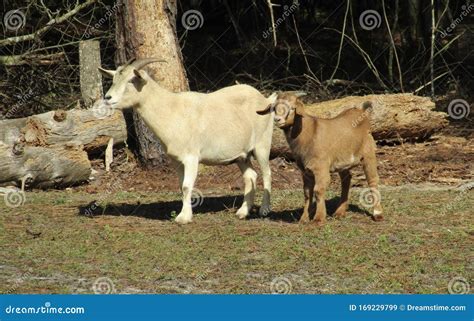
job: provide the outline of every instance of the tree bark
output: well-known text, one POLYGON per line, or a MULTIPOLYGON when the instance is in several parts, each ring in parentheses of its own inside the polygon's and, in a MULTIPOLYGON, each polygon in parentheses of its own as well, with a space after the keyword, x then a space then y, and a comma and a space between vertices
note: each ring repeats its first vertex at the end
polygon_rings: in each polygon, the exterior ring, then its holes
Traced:
MULTIPOLYGON (((117 16, 116 40, 117 48, 116 64, 120 65, 132 58, 157 58, 166 60, 166 63, 158 63, 149 65, 150 73, 160 85, 174 92, 185 91, 189 89, 180 48, 176 32, 176 19, 177 7, 176 0, 150 0, 146 1, 132 0, 126 1, 120 0, 119 10, 117 16)), ((133 112, 133 120, 139 153, 143 162, 147 165, 155 165, 163 163, 165 159, 163 150, 157 139, 144 123, 138 114, 133 112)))
MULTIPOLYGON (((372 111, 370 114, 372 133, 374 139, 379 141, 402 140, 418 140, 427 138, 444 127, 448 124, 446 113, 434 111, 435 104, 429 98, 417 96, 410 94, 391 94, 385 95, 351 96, 340 99, 307 105, 306 108, 307 113, 314 116, 324 118, 333 118, 348 108, 361 106, 364 101, 372 101, 373 105, 372 111)), ((274 128, 271 156, 273 158, 280 156, 291 158, 291 153, 282 130, 274 128)))

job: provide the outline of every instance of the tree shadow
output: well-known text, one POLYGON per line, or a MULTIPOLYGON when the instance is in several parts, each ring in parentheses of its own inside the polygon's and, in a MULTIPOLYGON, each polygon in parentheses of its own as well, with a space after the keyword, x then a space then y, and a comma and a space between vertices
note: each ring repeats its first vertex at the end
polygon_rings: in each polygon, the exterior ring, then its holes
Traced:
MULTIPOLYGON (((119 216, 132 216, 141 217, 149 219, 166 220, 172 219, 172 212, 180 213, 182 205, 181 199, 180 200, 167 201, 147 204, 141 204, 113 203, 106 206, 101 206, 94 202, 84 205, 79 206, 79 215, 93 217, 102 215, 119 216)), ((243 196, 213 196, 209 197, 205 197, 193 200, 194 205, 193 210, 193 214, 200 214, 223 211, 229 209, 235 210, 243 203, 243 196)))

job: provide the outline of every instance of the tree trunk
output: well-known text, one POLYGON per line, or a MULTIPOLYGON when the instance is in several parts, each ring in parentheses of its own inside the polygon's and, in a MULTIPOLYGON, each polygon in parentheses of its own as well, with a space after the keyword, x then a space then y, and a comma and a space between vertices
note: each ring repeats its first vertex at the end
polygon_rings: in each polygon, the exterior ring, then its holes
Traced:
MULTIPOLYGON (((446 113, 434 111, 435 104, 429 98, 417 96, 410 94, 389 94, 387 95, 351 96, 340 99, 306 105, 306 110, 308 114, 323 118, 333 118, 348 108, 360 106, 366 101, 372 101, 373 107, 370 114, 372 134, 375 140, 382 141, 417 140, 424 139, 446 126, 448 122, 446 113)), ((272 158, 280 156, 291 158, 291 153, 282 130, 275 129, 273 135, 272 147, 271 154, 272 158)))
MULTIPOLYGON (((132 58, 157 58, 166 60, 166 63, 158 63, 149 65, 150 73, 160 85, 174 92, 185 91, 189 88, 176 32, 176 17, 177 9, 176 0, 150 0, 146 1, 132 0, 126 1, 120 0, 119 10, 117 16, 117 24, 116 35, 117 49, 116 64, 120 65, 132 58)), ((143 122, 138 114, 133 112, 133 120, 139 153, 145 165, 155 165, 165 162, 164 153, 158 140, 143 122)))

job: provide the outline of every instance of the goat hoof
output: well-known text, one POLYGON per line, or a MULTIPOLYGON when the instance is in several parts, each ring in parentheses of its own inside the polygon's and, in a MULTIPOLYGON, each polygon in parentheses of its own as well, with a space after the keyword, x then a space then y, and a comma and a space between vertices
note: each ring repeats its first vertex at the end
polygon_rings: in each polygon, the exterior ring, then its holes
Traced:
POLYGON ((192 217, 187 217, 186 215, 180 214, 176 217, 175 222, 182 225, 187 224, 192 222, 192 217))
POLYGON ((345 217, 346 216, 346 212, 344 211, 336 211, 334 214, 334 218, 339 219, 341 219, 345 217))
POLYGON ((243 220, 244 219, 248 216, 248 209, 246 208, 241 208, 237 211, 236 215, 239 219, 243 220))
POLYGON ((309 218, 307 217, 301 217, 299 221, 300 224, 306 224, 310 222, 309 218))
POLYGON ((318 227, 322 227, 325 223, 325 220, 315 219, 314 221, 313 219, 313 224, 318 227))
POLYGON ((380 221, 382 221, 384 219, 383 216, 384 215, 378 214, 377 215, 373 215, 373 220, 377 222, 380 221))

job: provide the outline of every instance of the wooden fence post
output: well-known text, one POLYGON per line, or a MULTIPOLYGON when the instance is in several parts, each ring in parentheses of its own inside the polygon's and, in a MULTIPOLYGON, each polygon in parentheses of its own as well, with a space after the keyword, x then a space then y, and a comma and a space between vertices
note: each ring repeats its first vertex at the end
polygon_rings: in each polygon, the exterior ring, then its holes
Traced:
POLYGON ((79 43, 80 73, 80 82, 82 97, 87 108, 91 107, 96 100, 103 97, 102 82, 102 78, 98 68, 101 64, 100 51, 100 42, 97 40, 86 40, 79 43))

